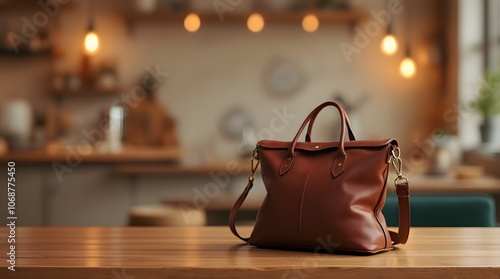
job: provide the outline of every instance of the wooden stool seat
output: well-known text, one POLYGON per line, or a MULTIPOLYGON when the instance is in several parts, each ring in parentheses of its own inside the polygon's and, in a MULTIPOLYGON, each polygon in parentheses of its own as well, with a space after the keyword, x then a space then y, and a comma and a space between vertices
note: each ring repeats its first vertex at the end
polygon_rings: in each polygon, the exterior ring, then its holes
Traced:
POLYGON ((155 205, 151 206, 136 206, 131 209, 129 213, 129 225, 132 226, 202 226, 206 225, 206 214, 205 210, 184 206, 162 205, 155 205))

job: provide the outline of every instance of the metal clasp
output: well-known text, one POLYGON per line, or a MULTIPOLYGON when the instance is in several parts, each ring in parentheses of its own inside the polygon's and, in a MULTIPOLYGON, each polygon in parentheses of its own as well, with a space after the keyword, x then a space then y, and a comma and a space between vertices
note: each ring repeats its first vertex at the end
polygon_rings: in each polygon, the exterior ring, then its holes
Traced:
POLYGON ((408 183, 408 178, 402 175, 403 168, 403 164, 402 160, 400 156, 401 155, 401 151, 399 147, 395 146, 391 151, 391 161, 394 168, 396 172, 397 177, 394 181, 395 185, 397 185, 399 180, 400 181, 404 180, 408 183))
POLYGON ((257 150, 256 148, 255 148, 252 155, 251 162, 251 172, 249 176, 249 181, 251 181, 253 182, 255 178, 255 174, 257 170, 260 163, 260 161, 258 157, 257 150))

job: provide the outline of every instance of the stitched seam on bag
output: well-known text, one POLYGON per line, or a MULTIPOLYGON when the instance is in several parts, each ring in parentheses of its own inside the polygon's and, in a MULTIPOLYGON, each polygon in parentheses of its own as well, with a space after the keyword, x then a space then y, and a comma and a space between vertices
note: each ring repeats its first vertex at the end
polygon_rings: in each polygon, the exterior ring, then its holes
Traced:
POLYGON ((302 226, 303 208, 305 195, 305 191, 308 183, 308 181, 313 170, 312 168, 309 172, 303 187, 303 191, 302 193, 300 210, 299 221, 299 236, 301 241, 303 241, 302 230, 302 226))
POLYGON ((385 172, 385 180, 384 185, 380 194, 376 205, 373 211, 374 216, 377 221, 378 224, 381 229, 383 236, 384 234, 385 245, 384 243, 384 248, 387 248, 388 241, 387 238, 386 233, 380 221, 377 216, 376 212, 377 210, 381 205, 381 201, 383 198, 384 193, 386 194, 387 181, 389 172, 389 164, 388 164, 384 172, 385 172))

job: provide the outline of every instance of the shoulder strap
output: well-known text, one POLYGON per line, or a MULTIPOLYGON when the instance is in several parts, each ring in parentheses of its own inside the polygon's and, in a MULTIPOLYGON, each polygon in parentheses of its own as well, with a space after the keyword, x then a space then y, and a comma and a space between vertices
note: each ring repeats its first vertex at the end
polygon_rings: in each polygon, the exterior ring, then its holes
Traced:
POLYGON ((399 213, 399 225, 398 232, 389 231, 393 244, 405 244, 408 238, 410 229, 410 217, 409 190, 409 183, 410 182, 406 181, 401 183, 396 184, 396 192, 398 197, 399 213))
POLYGON ((248 243, 249 239, 250 238, 245 238, 240 236, 236 229, 235 224, 235 220, 238 212, 241 206, 245 200, 250 190, 253 186, 253 180, 249 179, 248 183, 243 192, 237 200, 231 210, 229 218, 229 225, 231 230, 233 234, 242 240, 248 243))
POLYGON ((409 197, 409 179, 402 175, 403 167, 403 162, 401 158, 401 151, 397 145, 397 142, 393 144, 391 150, 391 162, 395 170, 397 177, 394 181, 396 188, 396 193, 398 198, 399 212, 399 225, 398 232, 389 231, 393 244, 406 244, 409 234, 411 222, 410 208, 409 197))

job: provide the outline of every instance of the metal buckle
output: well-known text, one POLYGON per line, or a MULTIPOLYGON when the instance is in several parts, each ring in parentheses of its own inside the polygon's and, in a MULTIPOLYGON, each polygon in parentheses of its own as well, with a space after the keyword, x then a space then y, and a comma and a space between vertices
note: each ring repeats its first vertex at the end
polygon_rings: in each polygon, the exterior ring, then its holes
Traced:
POLYGON ((260 161, 257 154, 257 149, 255 148, 252 155, 251 162, 251 172, 249 176, 249 181, 251 181, 253 182, 255 178, 255 174, 257 170, 260 163, 260 161))
POLYGON ((396 172, 397 177, 394 181, 395 186, 399 182, 404 180, 407 183, 409 181, 408 178, 402 175, 403 168, 403 164, 402 160, 400 156, 401 155, 401 151, 399 147, 395 146, 391 151, 391 162, 396 172))

